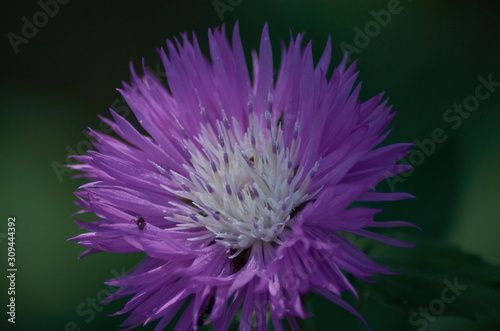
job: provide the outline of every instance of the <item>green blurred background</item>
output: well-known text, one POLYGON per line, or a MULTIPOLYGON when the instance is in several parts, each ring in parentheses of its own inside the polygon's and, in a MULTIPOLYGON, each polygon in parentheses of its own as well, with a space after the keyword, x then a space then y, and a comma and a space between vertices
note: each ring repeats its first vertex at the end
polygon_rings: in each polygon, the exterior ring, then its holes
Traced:
MULTIPOLYGON (((72 213, 77 212, 72 192, 85 181, 70 179, 75 172, 60 172, 68 154, 84 152, 89 145, 85 129, 99 127, 98 114, 109 116, 108 108, 125 106, 116 88, 129 79, 129 61, 138 68, 143 56, 153 72, 164 74, 155 49, 183 31, 195 31, 207 55, 207 29, 226 23, 230 30, 238 19, 246 54, 257 48, 263 24, 268 21, 277 70, 280 56, 280 41, 289 42, 289 33, 306 32, 306 40, 312 39, 315 59, 319 58, 328 36, 332 37, 334 64, 342 59, 341 42, 356 46, 356 28, 363 30, 374 18, 370 11, 378 12, 396 1, 285 1, 221 0, 227 10, 214 8, 217 2, 192 0, 155 2, 123 1, 94 2, 72 1, 60 6, 58 12, 15 52, 8 38, 8 32, 22 35, 23 17, 33 22, 33 15, 42 10, 38 2, 1 1, 2 31, 1 53, 3 67, 0 84, 1 188, 0 264, 5 274, 7 217, 16 216, 17 296, 16 330, 62 330, 73 322, 82 330, 117 329, 125 317, 106 317, 122 307, 125 301, 92 308, 92 300, 103 298, 108 288, 102 282, 134 266, 143 256, 105 253, 77 260, 84 248, 66 240, 83 232, 72 220, 72 213)), ((385 204, 388 210, 380 215, 380 220, 398 219, 410 221, 425 229, 421 235, 410 229, 398 233, 417 237, 417 241, 448 243, 480 255, 489 263, 500 264, 500 87, 454 130, 443 118, 444 112, 475 93, 479 75, 500 82, 500 10, 497 1, 435 1, 407 0, 400 3, 387 26, 368 32, 372 35, 352 58, 358 58, 363 100, 385 90, 398 111, 389 143, 429 139, 435 128, 441 128, 448 138, 418 165, 413 174, 394 184, 396 189, 413 193, 419 199, 385 204)), ((326 300, 317 298, 308 307, 316 316, 305 324, 310 329, 364 330, 362 323, 326 300)), ((374 305, 364 314, 373 330, 415 330, 408 322, 408 315, 388 306, 374 305)), ((499 326, 484 320, 473 322, 464 318, 442 317, 428 325, 428 330, 494 330, 499 326)), ((7 283, 4 276, 0 280, 1 306, 5 308, 7 283)), ((2 308, 0 330, 10 328, 2 308)), ((391 189, 387 181, 380 188, 391 189)))

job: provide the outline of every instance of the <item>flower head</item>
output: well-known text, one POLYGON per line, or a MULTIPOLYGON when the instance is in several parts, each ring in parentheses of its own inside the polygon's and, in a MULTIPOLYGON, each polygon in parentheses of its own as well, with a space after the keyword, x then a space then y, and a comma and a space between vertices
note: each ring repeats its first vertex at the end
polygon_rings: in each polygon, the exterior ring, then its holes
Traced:
POLYGON ((91 131, 97 151, 90 151, 84 156, 74 156, 83 163, 74 167, 93 180, 76 193, 83 211, 94 212, 100 220, 88 223, 76 221, 89 232, 72 239, 89 248, 82 256, 101 251, 126 253, 144 251, 147 258, 129 274, 108 284, 122 287, 107 301, 133 295, 120 313, 131 313, 123 325, 133 327, 159 319, 158 329, 165 327, 179 310, 183 309, 177 328, 188 330, 213 322, 216 330, 226 330, 241 305, 240 330, 265 329, 269 315, 276 330, 282 330, 281 320, 286 318, 293 329, 297 327, 295 319, 309 316, 302 308, 301 295, 310 291, 321 295, 362 318, 340 295, 346 290, 356 295, 344 272, 366 281, 377 273, 390 273, 387 269, 376 264, 338 232, 344 232, 367 237, 393 245, 407 247, 412 245, 371 232, 365 228, 405 226, 410 224, 401 221, 375 222, 374 215, 380 210, 351 206, 353 202, 407 199, 409 194, 375 192, 375 185, 386 177, 408 170, 409 166, 396 164, 407 153, 411 144, 396 144, 376 148, 390 132, 387 127, 394 115, 381 94, 365 102, 358 101, 360 84, 356 85, 355 64, 346 67, 346 57, 327 79, 331 50, 330 38, 318 64, 314 67, 310 43, 302 50, 300 33, 283 52, 279 73, 275 79, 272 53, 267 25, 263 29, 259 53, 253 52, 253 74, 250 78, 236 24, 230 45, 223 30, 209 31, 210 59, 203 57, 194 34, 192 42, 183 34, 181 42, 167 40, 168 56, 162 48, 159 52, 166 70, 168 88, 163 87, 146 69, 142 78, 132 69, 132 83, 120 90, 146 133, 141 133, 116 112, 111 111, 114 121, 102 118, 121 139, 91 131))

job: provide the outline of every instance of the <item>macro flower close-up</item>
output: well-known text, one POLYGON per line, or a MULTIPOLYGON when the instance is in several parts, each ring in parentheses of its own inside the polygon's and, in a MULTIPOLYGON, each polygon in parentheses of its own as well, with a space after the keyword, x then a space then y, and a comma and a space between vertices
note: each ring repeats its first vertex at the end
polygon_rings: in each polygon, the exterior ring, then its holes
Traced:
POLYGON ((391 131, 389 124, 395 114, 383 92, 363 102, 359 97, 361 86, 357 81, 356 63, 347 65, 347 53, 334 70, 329 70, 331 59, 330 38, 318 62, 314 64, 311 41, 303 48, 303 33, 291 38, 287 47, 283 43, 278 72, 274 72, 278 57, 273 56, 267 23, 263 29, 258 52, 252 52, 252 65, 249 71, 236 23, 229 42, 223 27, 208 31, 210 57, 202 54, 195 35, 182 34, 181 39, 167 40, 167 47, 158 51, 166 71, 167 86, 162 85, 143 65, 143 73, 137 74, 131 64, 132 78, 120 91, 133 111, 141 128, 136 127, 111 109, 112 120, 102 118, 117 135, 111 136, 90 130, 96 150, 72 157, 82 163, 70 166, 91 180, 76 192, 81 212, 94 212, 98 220, 91 222, 75 221, 89 231, 71 239, 89 248, 82 256, 104 251, 119 253, 145 252, 146 257, 137 267, 121 278, 108 281, 109 285, 121 287, 105 301, 131 297, 118 314, 129 314, 122 326, 134 327, 158 320, 157 329, 164 329, 179 311, 178 330, 188 330, 212 323, 215 330, 226 330, 237 315, 240 330, 264 330, 269 322, 279 331, 285 322, 294 330, 298 329, 297 320, 312 316, 304 307, 302 295, 311 292, 324 297, 364 320, 356 310, 342 299, 343 292, 358 294, 347 277, 368 281, 378 273, 392 274, 388 267, 378 265, 349 240, 345 234, 369 238, 390 245, 410 248, 414 245, 377 233, 372 229, 408 226, 412 224, 391 220, 375 221, 373 216, 381 210, 368 207, 363 203, 398 200, 413 197, 408 193, 376 191, 376 185, 386 178, 408 171, 412 167, 398 162, 409 153, 410 143, 382 144, 391 131))
POLYGON ((475 331, 500 330, 500 75, 500 22, 495 4, 487 1, 328 1, 257 0, 107 1, 38 0, 34 1, 1 1, 3 47, 0 86, 0 161, 2 218, 0 230, 3 306, 0 330, 44 330, 87 331, 99 330, 300 331, 475 331))

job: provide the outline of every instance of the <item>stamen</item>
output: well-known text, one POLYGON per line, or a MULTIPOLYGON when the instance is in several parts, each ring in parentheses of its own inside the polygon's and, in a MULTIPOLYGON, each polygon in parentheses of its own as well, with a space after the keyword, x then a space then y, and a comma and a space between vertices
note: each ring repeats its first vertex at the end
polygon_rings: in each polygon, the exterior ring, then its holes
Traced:
POLYGON ((247 155, 243 152, 239 146, 237 146, 238 150, 239 150, 240 154, 243 158, 249 167, 252 168, 254 167, 253 163, 251 162, 247 155))
POLYGON ((319 165, 319 161, 317 161, 311 171, 309 175, 309 176, 312 180, 313 178, 317 172, 319 165))
POLYGON ((226 190, 229 195, 233 194, 232 193, 228 180, 227 175, 225 176, 226 184, 226 190))
MULTIPOLYGON (((243 197, 241 191, 239 190, 237 190, 237 195, 239 200, 242 201, 243 201, 243 197)), ((234 182, 234 187, 238 188, 236 187, 238 187, 236 182, 234 182)))
POLYGON ((247 104, 248 108, 248 114, 251 115, 253 114, 253 101, 250 97, 250 99, 247 104))
POLYGON ((224 139, 221 128, 220 127, 219 123, 217 123, 217 131, 218 135, 217 135, 219 142, 220 146, 223 148, 225 148, 225 144, 224 139))
POLYGON ((210 161, 211 167, 214 173, 217 173, 217 168, 213 160, 211 158, 210 161))
POLYGON ((300 122, 297 120, 295 123, 293 136, 293 140, 297 140, 299 128, 300 128, 300 122))
POLYGON ((255 187, 253 185, 251 186, 254 194, 255 198, 258 198, 259 196, 259 194, 255 187))
POLYGON ((205 109, 202 105, 200 101, 199 108, 200 106, 200 112, 205 123, 208 123, 208 119, 205 109))
POLYGON ((191 160, 192 159, 192 155, 191 154, 185 145, 182 144, 182 148, 184 153, 186 156, 188 160, 191 160))
POLYGON ((166 215, 164 216, 165 218, 174 217, 174 214, 165 210, 162 210, 162 212, 166 215))
POLYGON ((267 125, 267 129, 270 134, 272 132, 271 127, 271 112, 268 110, 265 111, 265 116, 267 125))
POLYGON ((181 186, 185 191, 189 193, 190 192, 192 191, 190 189, 186 184, 182 183, 181 186))
MULTIPOLYGON (((282 244, 280 237, 284 231, 289 231, 289 222, 295 209, 316 195, 321 188, 312 194, 308 192, 311 183, 319 168, 319 160, 306 174, 298 159, 296 153, 300 145, 298 134, 300 123, 296 120, 291 145, 287 146, 284 140, 283 125, 272 127, 273 95, 269 92, 264 116, 254 116, 252 95, 249 96, 248 106, 249 126, 244 133, 234 117, 232 126, 221 104, 221 119, 215 122, 213 130, 208 122, 201 126, 200 134, 190 142, 186 139, 178 141, 191 164, 183 164, 184 170, 183 175, 171 170, 171 176, 179 189, 160 184, 165 190, 182 198, 178 203, 169 203, 181 211, 181 215, 168 215, 176 225, 175 229, 189 230, 205 228, 208 232, 195 232, 190 240, 199 240, 213 238, 216 242, 235 251, 233 257, 260 241, 282 244)), ((150 161, 163 174, 169 172, 150 161)), ((200 99, 199 103, 202 115, 207 118, 200 99)), ((183 135, 185 131, 179 123, 183 135)))
POLYGON ((214 192, 213 188, 208 184, 206 184, 207 191, 211 194, 214 192))
POLYGON ((205 109, 202 104, 202 102, 197 89, 195 89, 195 93, 196 93, 199 104, 200 112, 205 123, 208 124, 208 120, 205 109))
POLYGON ((269 92, 268 95, 267 106, 266 110, 270 112, 268 113, 272 113, 273 100, 273 96, 271 92, 269 92))
POLYGON ((219 106, 221 106, 221 110, 223 117, 223 122, 226 130, 230 130, 230 126, 229 121, 223 108, 222 109, 222 105, 219 106))
POLYGON ((187 141, 189 140, 189 136, 187 134, 185 130, 175 115, 172 114, 172 116, 173 116, 176 123, 179 127, 181 131, 183 138, 187 141))
POLYGON ((170 176, 166 170, 162 167, 154 162, 148 159, 147 161, 154 166, 155 166, 155 167, 162 175, 166 175, 168 177, 170 176))

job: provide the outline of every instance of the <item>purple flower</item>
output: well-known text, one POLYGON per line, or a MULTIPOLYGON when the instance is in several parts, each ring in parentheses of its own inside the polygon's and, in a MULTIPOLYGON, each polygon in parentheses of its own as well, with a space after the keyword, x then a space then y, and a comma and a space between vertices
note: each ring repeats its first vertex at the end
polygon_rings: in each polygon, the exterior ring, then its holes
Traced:
POLYGON ((362 319, 361 315, 340 298, 344 290, 356 294, 345 273, 366 281, 378 273, 392 273, 374 262, 339 233, 349 233, 374 239, 394 246, 409 247, 414 246, 373 232, 365 228, 383 228, 412 225, 401 221, 374 222, 374 215, 381 210, 352 206, 353 202, 398 200, 412 197, 405 193, 382 193, 374 191, 376 184, 385 178, 408 170, 410 166, 397 164, 412 144, 395 144, 376 148, 389 134, 387 127, 394 115, 381 94, 363 103, 357 98, 362 84, 356 84, 355 64, 346 67, 346 57, 327 79, 331 51, 330 38, 317 66, 313 64, 311 42, 303 50, 301 33, 283 49, 280 69, 275 80, 273 60, 267 25, 263 29, 259 53, 253 52, 253 73, 250 79, 237 24, 229 44, 223 29, 208 32, 211 60, 202 55, 195 34, 192 43, 184 34, 181 41, 167 41, 168 55, 161 49, 159 53, 166 69, 168 88, 163 87, 147 70, 141 78, 132 70, 132 83, 120 90, 146 133, 141 133, 116 112, 111 111, 114 121, 103 119, 121 139, 92 131, 97 151, 90 151, 84 156, 73 156, 83 164, 72 166, 92 180, 75 193, 84 212, 94 212, 100 221, 76 223, 90 231, 72 239, 89 248, 82 256, 103 251, 123 253, 144 251, 148 257, 129 274, 107 283, 121 288, 106 301, 132 296, 120 314, 131 313, 123 325, 133 327, 159 319, 157 329, 163 329, 182 308, 176 330, 189 330, 213 322, 215 330, 226 330, 241 306, 240 330, 264 330, 270 317, 276 330, 282 330, 282 319, 286 318, 293 330, 298 329, 296 319, 310 316, 302 307, 301 295, 311 291, 327 298, 362 319))

